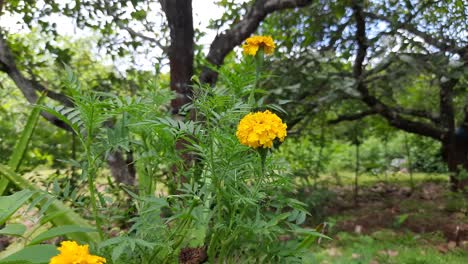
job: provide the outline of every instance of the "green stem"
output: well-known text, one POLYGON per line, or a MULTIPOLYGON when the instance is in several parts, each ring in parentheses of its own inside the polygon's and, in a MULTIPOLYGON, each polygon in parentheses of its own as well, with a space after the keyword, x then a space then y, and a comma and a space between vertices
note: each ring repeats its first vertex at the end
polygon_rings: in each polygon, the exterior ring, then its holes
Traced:
POLYGON ((248 101, 249 105, 253 107, 257 106, 256 105, 255 94, 255 92, 258 87, 261 75, 262 67, 263 69, 264 55, 264 51, 263 47, 260 47, 255 57, 256 72, 255 79, 255 84, 251 91, 248 101))
MULTIPOLYGON (((317 188, 317 182, 320 176, 321 165, 322 161, 323 150, 325 146, 325 136, 324 132, 325 124, 325 118, 322 114, 321 121, 320 133, 319 144, 319 150, 316 163, 314 174, 314 188, 317 188)), ((308 175, 306 178, 308 179, 308 175)))
POLYGON ((258 151, 260 157, 261 165, 261 171, 260 176, 257 182, 256 183, 254 194, 258 194, 257 193, 259 189, 260 185, 264 178, 266 173, 265 172, 265 168, 266 158, 268 153, 268 149, 264 148, 259 148, 258 151))
POLYGON ((410 176, 410 186, 412 191, 413 191, 415 186, 414 183, 413 178, 412 167, 411 152, 408 139, 407 136, 406 132, 404 135, 404 143, 407 156, 407 162, 408 172, 410 176))
POLYGON ((94 164, 90 164, 88 163, 87 173, 88 185, 90 192, 90 199, 93 212, 93 215, 96 223, 96 227, 99 234, 100 239, 103 240, 104 236, 102 228, 102 224, 101 219, 98 214, 98 209, 97 205, 96 192, 95 188, 93 175, 95 172, 94 168, 94 164))
MULTIPOLYGON (((96 171, 95 168, 95 161, 97 157, 93 157, 91 148, 92 144, 92 138, 93 128, 90 124, 87 129, 86 141, 85 150, 87 158, 87 170, 86 168, 87 174, 88 186, 90 193, 90 199, 94 218, 96 223, 96 227, 99 234, 100 239, 103 240, 105 235, 103 234, 101 218, 99 217, 97 203, 96 194, 96 190, 94 182, 94 175, 96 171)), ((91 121, 94 117, 94 107, 91 113, 91 121)))
POLYGON ((355 152, 356 150, 355 157, 355 170, 354 195, 354 199, 355 205, 358 205, 358 180, 360 164, 360 156, 359 147, 359 143, 356 143, 355 146, 355 152))

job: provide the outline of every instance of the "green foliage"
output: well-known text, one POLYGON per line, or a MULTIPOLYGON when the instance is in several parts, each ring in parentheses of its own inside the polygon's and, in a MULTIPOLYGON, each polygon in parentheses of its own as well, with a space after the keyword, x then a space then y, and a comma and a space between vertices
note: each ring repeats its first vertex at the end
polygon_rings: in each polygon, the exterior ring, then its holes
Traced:
POLYGON ((9 196, 0 196, 0 225, 3 225, 10 217, 12 215, 24 204, 29 200, 29 198, 33 196, 34 192, 29 190, 21 190, 23 191, 16 192, 13 194, 9 196))
POLYGON ((26 226, 22 224, 6 224, 5 227, 0 230, 0 234, 4 235, 21 236, 25 233, 26 230, 26 226))
POLYGON ((446 210, 450 212, 460 212, 466 214, 464 215, 468 214, 468 199, 464 193, 460 192, 462 193, 451 193, 447 194, 447 198, 445 206, 446 210))
MULTIPOLYGON (((228 88, 221 86, 211 89, 197 86, 193 104, 186 107, 186 111, 194 111, 197 121, 186 121, 169 117, 164 113, 168 100, 173 96, 166 90, 149 89, 134 96, 121 96, 82 89, 76 75, 68 67, 63 85, 69 90, 74 107, 48 105, 40 108, 56 116, 74 131, 84 151, 81 161, 75 164, 81 167, 82 175, 81 179, 87 181, 90 201, 80 206, 90 205, 97 229, 104 239, 104 226, 111 226, 110 219, 100 215, 106 204, 103 194, 96 192, 97 172, 103 165, 103 160, 110 151, 119 150, 130 151, 134 153, 140 181, 140 188, 137 195, 132 189, 123 188, 132 198, 137 214, 131 221, 132 227, 118 237, 105 240, 99 244, 100 251, 112 263, 160 263, 176 261, 182 248, 204 246, 212 262, 216 259, 275 262, 279 261, 298 262, 319 234, 313 230, 299 227, 308 214, 304 204, 284 194, 293 190, 294 186, 282 162, 274 157, 275 151, 270 154, 264 163, 257 152, 239 144, 235 136, 235 130, 238 120, 252 109, 241 99, 247 97, 252 86, 241 80, 235 80, 239 74, 223 77, 226 83, 239 85, 228 88), (157 184, 169 186, 172 193, 164 198, 153 197, 157 184), (186 167, 180 156, 196 157, 194 166, 186 167), (173 148, 179 141, 186 145, 182 150, 173 148), (277 243, 280 236, 292 237, 288 241, 277 243)), ((72 214, 57 200, 41 200, 47 196, 36 196, 32 203, 41 206, 46 215, 45 219, 59 225, 33 238, 30 243, 34 244, 54 236, 75 235, 77 231, 90 231, 85 225, 66 224, 72 214)), ((7 177, 17 185, 37 189, 20 176, 9 172, 7 177)), ((76 191, 69 185, 64 185, 63 189, 54 182, 54 192, 68 197, 76 191)), ((274 110, 279 107, 266 105, 274 110)))
MULTIPOLYGON (((399 132, 393 134, 385 139, 379 138, 379 134, 366 136, 360 146, 360 151, 362 171, 379 177, 388 174, 394 175, 402 169, 408 168, 408 164, 404 163, 397 167, 392 166, 392 160, 396 159, 407 160, 407 154, 404 147, 404 134, 399 132)), ((317 154, 320 148, 316 138, 310 138, 302 137, 297 139, 290 138, 282 147, 280 154, 288 161, 295 176, 313 179, 314 175, 313 171, 317 161, 317 154)), ((412 170, 416 172, 437 173, 445 173, 447 169, 441 155, 440 144, 430 139, 412 135, 408 137, 410 147, 412 163, 412 170)), ((320 171, 325 174, 329 175, 341 171, 350 171, 354 166, 354 146, 339 139, 327 141, 324 148, 320 163, 320 171)))
POLYGON ((1 264, 44 264, 49 263, 50 258, 58 254, 59 253, 55 246, 51 245, 43 244, 45 245, 35 245, 26 247, 22 250, 7 257, 1 260, 0 261, 1 264))
POLYGON ((409 215, 409 214, 402 214, 397 216, 396 215, 395 220, 393 224, 397 229, 399 227, 408 219, 409 215))
MULTIPOLYGON (((17 171, 22 161, 31 138, 40 114, 40 109, 36 106, 32 111, 27 121, 20 138, 16 143, 14 150, 10 157, 8 164, 14 171, 17 171)), ((8 185, 8 182, 6 178, 2 178, 0 181, 0 195, 2 195, 8 185)), ((42 94, 40 98, 37 100, 37 104, 41 104, 45 98, 45 94, 42 94)))
MULTIPOLYGON (((154 77, 154 74, 148 72, 129 70, 125 79, 120 75, 116 74, 111 66, 107 65, 108 57, 96 58, 92 50, 96 42, 96 36, 77 40, 66 37, 61 37, 56 40, 59 45, 71 50, 71 59, 69 64, 81 76, 81 86, 83 90, 114 91, 118 94, 127 94, 134 90, 139 89, 140 85, 147 80, 154 77)), ((34 30, 28 34, 12 34, 8 36, 13 51, 19 60, 18 67, 23 70, 23 64, 32 69, 32 73, 48 81, 46 87, 55 92, 69 95, 61 82, 68 77, 64 73, 63 60, 44 50, 39 53, 34 49, 44 46, 48 38, 34 30), (29 63, 20 60, 31 55, 34 60, 29 63), (23 45, 15 48, 17 44, 23 45)), ((41 117, 30 142, 31 147, 27 150, 23 159, 22 170, 28 170, 41 165, 51 166, 55 168, 63 168, 61 161, 81 151, 81 146, 73 142, 71 133, 57 128, 41 117)), ((22 126, 26 124, 26 118, 30 111, 29 103, 23 97, 21 93, 6 75, 0 74, 2 85, 0 103, 0 119, 2 123, 0 130, 0 157, 7 159, 12 152, 16 139, 10 135, 18 133, 23 130, 22 126)), ((47 98, 48 104, 52 104, 47 98)))
MULTIPOLYGON (((248 96, 243 87, 232 86, 229 90, 222 86, 214 88, 196 87, 193 104, 186 107, 186 111, 194 111, 197 121, 185 121, 171 118, 148 110, 145 99, 141 101, 141 106, 133 100, 125 108, 125 116, 119 116, 117 123, 125 126, 137 161, 137 167, 146 186, 142 185, 138 195, 126 189, 131 196, 139 214, 131 220, 133 224, 129 231, 100 243, 101 252, 115 263, 169 263, 177 261, 181 248, 205 247, 210 261, 242 259, 246 262, 300 261, 302 255, 319 234, 313 230, 300 228, 308 214, 303 203, 286 196, 294 187, 281 161, 274 158, 275 151, 267 158, 264 170, 258 153, 240 144, 235 136, 235 130, 238 120, 250 110, 250 106, 245 104, 241 98, 248 96), (160 198, 153 197, 156 183, 170 184, 177 190, 175 194, 160 198), (178 155, 195 157, 195 164, 187 169, 178 155), (176 177, 176 181, 158 176, 161 169, 175 167, 176 175, 173 168, 169 177, 176 177), (178 142, 183 142, 186 148, 176 151, 172 148, 178 142), (279 236, 292 236, 290 241, 278 243, 279 236)), ((230 84, 244 84, 236 74, 221 77, 230 84)), ((115 126, 109 135, 116 135, 125 129, 115 126)))
MULTIPOLYGON (((11 196, 1 197, 4 202, 5 209, 1 209, 4 216, 2 216, 2 221, 6 221, 13 213, 30 199, 32 199, 29 208, 37 207, 41 208, 37 215, 41 216, 46 215, 40 225, 43 225, 50 222, 56 226, 70 225, 84 227, 82 228, 90 227, 89 222, 76 213, 69 207, 60 201, 51 196, 47 193, 43 192, 40 188, 29 182, 23 177, 13 172, 6 166, 0 164, 0 170, 3 176, 4 176, 17 187, 26 189, 12 195, 17 195, 13 198, 16 200, 11 200, 11 196), (22 195, 19 198, 18 195, 22 195)), ((95 233, 88 234, 84 233, 68 233, 66 237, 79 241, 93 242, 97 240, 95 233)))
MULTIPOLYGON (((162 41, 145 45, 133 36, 115 40, 118 30, 129 26, 150 31, 162 13, 150 11, 154 1, 114 0, 109 1, 76 1, 69 3, 44 2, 41 8, 31 1, 7 1, 4 9, 22 17, 32 34, 8 36, 8 42, 21 70, 29 77, 44 76, 52 90, 66 93, 74 104, 66 106, 50 103, 40 108, 64 122, 75 134, 71 137, 79 142, 78 155, 70 158, 70 136, 64 133, 49 138, 50 127, 37 129, 38 140, 26 151, 27 142, 33 137, 32 129, 39 112, 37 108, 27 125, 9 166, 0 165, 0 173, 21 189, 32 190, 16 192, 19 203, 12 205, 10 197, 2 197, 1 225, 22 205, 30 199, 30 208, 39 207, 40 227, 50 222, 56 226, 34 237, 24 238, 32 245, 57 236, 65 236, 90 243, 112 263, 176 263, 183 249, 200 248, 206 251, 210 262, 275 263, 299 263, 310 259, 309 250, 321 233, 302 227, 310 214, 318 217, 331 196, 326 190, 316 188, 305 203, 293 198, 309 192, 310 179, 319 180, 321 175, 351 170, 355 165, 354 151, 358 145, 361 153, 360 173, 379 175, 391 173, 392 159, 407 159, 411 153, 411 169, 427 172, 446 171, 437 142, 410 136, 407 153, 402 133, 388 131, 389 125, 377 118, 330 127, 328 121, 356 111, 366 111, 373 107, 362 102, 353 71, 355 20, 348 1, 327 1, 314 3, 307 8, 271 15, 262 25, 262 33, 273 35, 279 48, 271 59, 246 58, 240 63, 233 57, 227 57, 216 87, 204 87, 194 78, 193 102, 182 109, 192 120, 170 116, 168 102, 175 97, 168 89, 161 89, 168 76, 130 69, 120 76, 91 56, 95 44, 105 48, 113 59, 168 43, 168 29, 164 21, 158 32, 141 32, 162 41), (265 108, 272 109, 290 122, 293 132, 305 136, 277 144, 268 154, 241 146, 235 136, 235 129, 239 119, 248 112, 265 108), (72 167, 71 177, 58 170, 45 184, 51 186, 52 195, 15 172, 23 156, 28 163, 28 155, 37 158, 27 165, 36 166, 39 158, 51 165, 57 157, 72 167), (106 176, 105 160, 116 150, 133 155, 138 178, 138 186, 118 185, 106 176), (57 24, 45 17, 58 14, 72 18, 79 27, 98 30, 101 37, 75 41, 57 36, 57 24), (84 217, 92 214, 100 239, 95 236, 84 217), (117 237, 107 238, 110 228, 119 233, 117 237), (261 74, 259 70, 264 65, 272 71, 261 74), (299 179, 305 188, 298 190, 299 179)), ((446 46, 466 44, 458 37, 466 32, 459 26, 464 9, 458 1, 448 1, 447 5, 391 1, 369 1, 364 4, 369 30, 364 82, 369 86, 371 94, 384 103, 409 120, 426 124, 437 124, 439 115, 432 115, 439 105, 439 85, 445 77, 461 78, 454 90, 454 110, 461 110, 466 103, 463 72, 458 56, 427 47, 413 34, 398 28, 404 26, 427 29, 427 34, 446 46), (387 21, 372 18, 371 14, 384 17, 387 21), (430 117, 411 114, 429 112, 430 117), (454 41, 438 38, 439 31, 445 37, 454 41)), ((211 28, 219 29, 227 23, 237 23, 253 1, 223 1, 216 2, 227 10, 220 19, 211 21, 211 28)), ((2 99, 1 156, 11 153, 12 139, 3 136, 19 130, 16 119, 23 115, 14 113, 2 99)), ((24 252, 31 254, 41 248, 32 246, 22 249, 11 261, 42 263, 52 251, 46 248, 40 258, 27 259, 24 252)), ((25 237, 25 226, 10 223, 0 233, 25 237)), ((363 237, 364 247, 370 247, 375 238, 363 237)), ((407 217, 401 215, 395 223, 402 224, 407 217)), ((456 121, 463 119, 461 114, 456 114, 456 121)))
POLYGON ((32 245, 37 244, 45 240, 50 239, 56 237, 63 236, 72 233, 80 233, 91 232, 95 232, 96 230, 91 228, 78 226, 70 225, 64 225, 62 226, 58 226, 50 229, 38 235, 32 239, 29 243, 29 245, 32 245))

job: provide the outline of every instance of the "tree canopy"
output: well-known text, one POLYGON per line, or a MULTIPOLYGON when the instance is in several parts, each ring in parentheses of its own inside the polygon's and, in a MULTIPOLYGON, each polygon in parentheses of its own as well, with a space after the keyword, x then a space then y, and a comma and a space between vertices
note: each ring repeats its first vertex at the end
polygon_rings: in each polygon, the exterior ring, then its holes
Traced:
MULTIPOLYGON (((328 122, 352 121, 371 115, 378 115, 396 128, 442 142, 446 159, 451 171, 457 171, 461 164, 467 169, 466 149, 459 149, 466 137, 463 131, 468 131, 468 101, 466 96, 468 48, 467 41, 466 4, 462 1, 323 1, 289 0, 247 1, 218 1, 218 5, 226 10, 220 18, 212 20, 210 27, 219 31, 206 52, 197 42, 204 32, 194 29, 192 1, 133 1, 116 0, 112 1, 47 1, 38 4, 34 1, 7 1, 2 4, 2 12, 22 17, 22 25, 50 39, 38 45, 28 45, 13 33, 2 29, 0 43, 0 70, 8 75, 31 103, 38 99, 36 91, 48 91, 48 97, 68 106, 70 102, 53 80, 40 76, 38 69, 45 66, 40 57, 47 53, 61 63, 69 63, 75 51, 61 44, 54 15, 69 17, 79 28, 90 30, 98 36, 96 46, 103 48, 115 63, 119 57, 125 57, 136 63, 137 53, 149 54, 149 50, 158 50, 154 58, 155 68, 158 73, 165 61, 169 61, 170 86, 177 94, 172 103, 173 114, 177 114, 182 106, 190 101, 192 94, 192 76, 198 75, 201 82, 214 86, 217 80, 217 71, 228 55, 250 35, 257 32, 274 36, 279 48, 270 62, 274 78, 264 84, 271 93, 271 97, 294 101, 290 110, 290 125, 303 122, 323 109, 332 109, 335 116, 328 122)), ((46 113, 41 113, 51 122, 62 127, 67 127, 46 113)), ((138 72, 138 66, 129 64, 129 71, 138 72)), ((125 79, 125 75, 115 76, 109 80, 125 79)), ((133 89, 138 89, 133 81, 133 89)))

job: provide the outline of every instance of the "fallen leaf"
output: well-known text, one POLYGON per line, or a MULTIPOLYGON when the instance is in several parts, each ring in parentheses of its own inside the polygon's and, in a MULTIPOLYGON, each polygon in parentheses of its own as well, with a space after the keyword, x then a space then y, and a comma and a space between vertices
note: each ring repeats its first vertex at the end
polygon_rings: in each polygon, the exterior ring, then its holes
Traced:
POLYGON ((377 252, 380 253, 378 254, 385 255, 390 257, 394 257, 398 255, 398 251, 390 250, 382 250, 377 252))
POLYGON ((327 252, 329 256, 333 257, 337 256, 341 256, 342 254, 337 248, 333 247, 328 249, 327 248, 327 252))
POLYGON ((393 257, 397 256, 398 255, 398 251, 388 250, 387 251, 388 256, 393 257))
POLYGON ((448 249, 446 245, 438 245, 437 248, 438 251, 442 253, 447 253, 448 251, 448 249))
POLYGON ((447 245, 447 248, 451 250, 454 250, 452 249, 456 248, 457 245, 455 241, 449 241, 447 245))
POLYGON ((356 225, 354 231, 355 233, 360 234, 362 233, 362 226, 360 225, 356 225))
POLYGON ((361 257, 361 255, 356 253, 352 253, 351 258, 353 259, 357 259, 361 257))

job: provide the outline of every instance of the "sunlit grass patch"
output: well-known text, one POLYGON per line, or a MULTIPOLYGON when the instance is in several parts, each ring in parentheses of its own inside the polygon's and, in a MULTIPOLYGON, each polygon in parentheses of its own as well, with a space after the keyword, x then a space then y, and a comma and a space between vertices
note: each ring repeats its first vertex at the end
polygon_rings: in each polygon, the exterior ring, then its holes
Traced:
MULTIPOLYGON (((368 186, 373 184, 377 182, 388 182, 395 183, 407 186, 410 186, 411 178, 410 173, 392 173, 388 172, 386 176, 384 173, 375 174, 367 173, 363 173, 358 175, 358 179, 359 185, 364 186, 368 186)), ((327 185, 353 185, 354 181, 355 175, 353 171, 349 170, 350 171, 341 171, 333 173, 326 173, 320 176, 320 183, 327 185)), ((447 174, 443 173, 430 173, 414 172, 412 178, 413 176, 413 182, 416 184, 429 181, 434 182, 448 182, 449 178, 447 174)))
POLYGON ((314 248, 317 263, 411 263, 465 263, 468 257, 468 252, 457 249, 453 249, 445 253, 438 252, 437 245, 445 243, 444 239, 436 233, 432 234, 419 235, 411 233, 397 233, 390 230, 381 230, 368 235, 358 235, 342 232, 333 237, 335 240, 323 244, 314 248))

